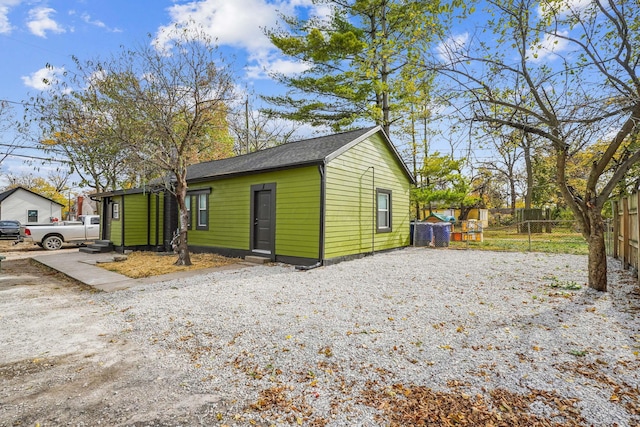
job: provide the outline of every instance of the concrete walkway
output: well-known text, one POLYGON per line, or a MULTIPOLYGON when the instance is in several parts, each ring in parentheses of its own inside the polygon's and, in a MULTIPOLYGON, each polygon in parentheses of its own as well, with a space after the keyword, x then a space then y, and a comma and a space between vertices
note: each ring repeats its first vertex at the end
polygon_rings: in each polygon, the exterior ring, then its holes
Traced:
POLYGON ((203 269, 199 269, 137 279, 133 279, 123 275, 99 267, 95 264, 102 262, 112 262, 116 253, 89 254, 76 251, 57 254, 50 254, 32 257, 35 261, 60 272, 73 279, 101 291, 110 292, 146 284, 162 282, 179 278, 191 277, 216 271, 241 268, 255 264, 243 262, 227 266, 203 269))

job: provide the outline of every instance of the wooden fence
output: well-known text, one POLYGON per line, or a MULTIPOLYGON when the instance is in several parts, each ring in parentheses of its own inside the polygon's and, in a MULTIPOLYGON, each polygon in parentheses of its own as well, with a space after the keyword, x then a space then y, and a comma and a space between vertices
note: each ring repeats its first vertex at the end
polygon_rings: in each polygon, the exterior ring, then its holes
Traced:
POLYGON ((613 237, 612 241, 613 245, 612 252, 613 257, 621 261, 624 269, 631 269, 638 273, 638 268, 640 264, 639 236, 640 224, 639 208, 640 204, 640 192, 636 192, 631 195, 612 202, 613 224, 613 237))

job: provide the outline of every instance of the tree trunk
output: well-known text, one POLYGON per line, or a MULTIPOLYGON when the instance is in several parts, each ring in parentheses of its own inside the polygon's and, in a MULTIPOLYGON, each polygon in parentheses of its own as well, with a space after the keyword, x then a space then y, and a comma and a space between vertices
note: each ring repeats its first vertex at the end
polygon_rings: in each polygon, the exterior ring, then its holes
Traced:
POLYGON ((607 262, 606 249, 604 235, 604 222, 599 208, 595 207, 590 207, 588 212, 589 228, 590 228, 587 240, 589 249, 588 260, 588 286, 595 290, 605 292, 607 291, 607 262))
POLYGON ((511 214, 514 219, 516 216, 517 199, 516 188, 515 180, 511 174, 509 177, 510 190, 511 208, 511 214))
POLYGON ((525 205, 525 209, 531 209, 533 192, 533 188, 534 182, 532 161, 531 154, 531 143, 527 134, 524 134, 523 148, 526 172, 526 184, 525 205))
POLYGON ((178 177, 178 182, 176 186, 176 197, 179 210, 179 241, 177 249, 178 254, 178 258, 174 264, 180 266, 188 266, 192 265, 188 248, 187 235, 188 220, 189 220, 188 212, 186 206, 185 200, 187 196, 187 189, 186 180, 182 180, 178 177))
POLYGON ((556 148, 556 181, 564 199, 573 212, 581 227, 582 234, 588 244, 588 286, 595 290, 605 292, 607 288, 607 267, 606 250, 604 236, 604 222, 602 216, 602 205, 591 199, 590 195, 595 194, 595 190, 587 191, 583 199, 575 194, 567 183, 566 174, 567 146, 556 148))

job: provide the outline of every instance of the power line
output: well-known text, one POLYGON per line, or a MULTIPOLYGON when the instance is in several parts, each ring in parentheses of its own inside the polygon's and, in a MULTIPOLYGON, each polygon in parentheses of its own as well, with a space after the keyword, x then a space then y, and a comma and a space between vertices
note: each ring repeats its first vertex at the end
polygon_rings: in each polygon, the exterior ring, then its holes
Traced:
POLYGON ((0 99, 0 102, 3 102, 16 105, 25 106, 35 107, 36 105, 37 104, 30 103, 23 101, 16 101, 5 99, 0 99))
POLYGON ((12 153, 7 156, 8 157, 14 157, 30 159, 36 160, 40 160, 54 162, 65 164, 70 164, 72 163, 68 160, 64 160, 53 158, 49 158, 37 156, 30 155, 16 154, 12 153))

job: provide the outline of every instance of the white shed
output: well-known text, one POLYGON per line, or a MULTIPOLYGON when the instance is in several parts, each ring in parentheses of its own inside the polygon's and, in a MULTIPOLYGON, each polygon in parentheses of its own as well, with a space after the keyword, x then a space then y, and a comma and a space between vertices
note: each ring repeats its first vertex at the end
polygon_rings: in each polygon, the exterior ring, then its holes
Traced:
POLYGON ((63 205, 53 200, 21 187, 16 188, 0 193, 0 220, 16 220, 23 224, 49 223, 62 218, 62 211, 63 205))

